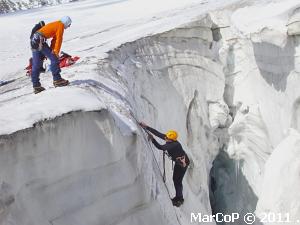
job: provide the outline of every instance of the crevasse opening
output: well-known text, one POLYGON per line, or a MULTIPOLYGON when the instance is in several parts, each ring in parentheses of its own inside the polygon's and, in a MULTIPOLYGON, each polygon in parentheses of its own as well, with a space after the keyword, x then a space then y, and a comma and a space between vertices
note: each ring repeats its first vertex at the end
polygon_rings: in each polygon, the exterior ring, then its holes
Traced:
MULTIPOLYGON (((1 176, 0 199, 0 223, 21 225, 62 224, 82 225, 105 224, 136 225, 153 223, 158 224, 190 224, 191 212, 209 215, 217 213, 254 213, 259 216, 263 212, 283 212, 283 206, 295 219, 300 213, 292 187, 297 187, 298 174, 299 114, 299 36, 294 22, 287 26, 288 32, 283 35, 271 29, 264 29, 246 34, 229 18, 236 8, 230 7, 222 11, 217 11, 201 16, 194 21, 166 32, 145 37, 123 45, 109 52, 108 57, 97 62, 96 72, 98 80, 76 80, 78 85, 84 84, 95 97, 104 96, 107 108, 93 112, 72 112, 50 121, 42 121, 31 128, 1 137, 0 142, 1 149, 0 166, 1 176), (174 194, 171 161, 166 162, 167 181, 165 187, 160 176, 162 163, 161 152, 151 149, 143 132, 136 126, 134 117, 138 120, 142 120, 163 132, 169 129, 175 129, 179 132, 181 141, 192 162, 184 180, 185 204, 179 209, 174 209, 169 198, 174 194), (101 83, 101 79, 109 81, 110 86, 101 83), (279 191, 273 190, 275 185, 279 191)), ((81 65, 83 70, 89 66, 81 65)), ((242 220, 235 224, 244 224, 242 220)))

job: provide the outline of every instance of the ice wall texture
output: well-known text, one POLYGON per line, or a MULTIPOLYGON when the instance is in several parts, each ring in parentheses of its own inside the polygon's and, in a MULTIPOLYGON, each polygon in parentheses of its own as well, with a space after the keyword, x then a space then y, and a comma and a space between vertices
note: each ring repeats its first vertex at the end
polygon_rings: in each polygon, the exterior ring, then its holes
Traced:
POLYGON ((10 136, 1 138, 1 178, 2 182, 1 191, 1 224, 21 224, 25 225, 46 224, 147 224, 147 215, 156 215, 150 219, 158 224, 175 224, 176 221, 168 221, 164 218, 165 210, 160 207, 160 202, 169 202, 164 199, 154 200, 162 189, 152 177, 156 176, 152 169, 152 161, 148 151, 142 151, 143 145, 141 140, 134 134, 125 137, 115 125, 114 121, 108 111, 104 110, 98 112, 74 112, 51 121, 38 124, 34 128, 18 132, 10 136))
MULTIPOLYGON (((216 59, 215 51, 218 47, 213 40, 212 27, 212 20, 208 17, 204 16, 197 21, 165 33, 145 38, 129 43, 110 53, 105 65, 98 68, 103 77, 109 74, 115 78, 121 80, 128 89, 128 98, 132 105, 137 119, 142 120, 163 132, 169 129, 177 129, 180 135, 179 139, 192 160, 192 164, 185 179, 184 186, 185 203, 179 212, 182 217, 182 223, 190 225, 190 212, 211 214, 209 199, 209 173, 211 164, 219 149, 218 132, 225 127, 224 116, 226 121, 229 116, 229 112, 224 105, 223 96, 225 84, 225 79, 221 64, 216 59), (210 111, 214 112, 215 131, 211 128, 209 115, 210 111)), ((172 173, 170 162, 167 166, 168 179, 167 185, 174 195, 171 175, 172 173)), ((156 152, 156 159, 160 156, 161 152, 156 152)))
MULTIPOLYGON (((229 140, 225 152, 221 152, 214 164, 212 178, 219 177, 218 181, 213 185, 214 197, 218 199, 221 205, 217 205, 217 211, 230 212, 234 211, 241 212, 256 212, 258 216, 262 218, 264 213, 282 213, 283 218, 285 213, 290 213, 292 224, 296 224, 300 214, 299 199, 297 191, 299 187, 299 177, 294 174, 299 174, 299 142, 299 128, 298 124, 299 112, 300 76, 299 72, 299 9, 297 5, 286 9, 282 6, 272 3, 270 7, 264 5, 253 7, 246 7, 239 10, 228 8, 228 11, 218 12, 211 15, 220 32, 221 40, 220 59, 223 63, 226 80, 226 85, 224 97, 234 119, 228 130, 229 140), (277 16, 266 13, 271 7, 275 10, 282 10, 277 16), (257 21, 247 21, 246 17, 250 10, 255 16, 249 18, 257 21), (223 17, 227 13, 229 17, 223 17), (277 24, 273 22, 279 20, 277 24)), ((263 224, 279 224, 270 221, 263 224)))

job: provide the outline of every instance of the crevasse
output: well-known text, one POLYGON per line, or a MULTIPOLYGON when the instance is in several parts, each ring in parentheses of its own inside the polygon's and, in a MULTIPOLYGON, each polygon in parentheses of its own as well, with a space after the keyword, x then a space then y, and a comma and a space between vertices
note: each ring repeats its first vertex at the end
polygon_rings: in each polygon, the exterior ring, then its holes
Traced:
POLYGON ((123 45, 108 53, 108 57, 97 63, 97 74, 103 79, 108 79, 122 87, 125 97, 117 92, 90 80, 91 90, 98 94, 109 94, 112 99, 118 99, 122 104, 94 112, 73 112, 52 120, 39 122, 32 128, 1 136, 0 166, 1 176, 0 201, 0 224, 33 225, 49 224, 56 225, 70 224, 74 225, 113 224, 191 224, 190 216, 191 212, 204 214, 237 212, 241 213, 254 212, 259 216, 263 212, 282 212, 286 209, 294 220, 300 213, 296 191, 285 183, 297 187, 299 136, 298 130, 299 104, 299 36, 297 10, 290 17, 287 34, 279 41, 269 37, 279 35, 267 28, 250 35, 245 35, 232 23, 230 15, 235 9, 228 8, 202 16, 193 22, 163 33, 146 37, 123 45), (165 187, 161 178, 162 155, 148 143, 144 133, 135 123, 135 119, 144 121, 161 131, 172 129, 178 130, 181 141, 192 162, 184 180, 185 203, 179 210, 173 207, 169 199, 174 193, 172 181, 172 164, 167 162, 167 181, 165 187))

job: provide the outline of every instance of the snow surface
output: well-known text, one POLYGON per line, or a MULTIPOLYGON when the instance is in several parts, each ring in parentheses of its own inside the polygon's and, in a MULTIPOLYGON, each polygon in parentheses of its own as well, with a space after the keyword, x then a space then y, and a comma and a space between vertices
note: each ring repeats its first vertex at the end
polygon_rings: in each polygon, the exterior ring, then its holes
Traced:
POLYGON ((266 41, 282 47, 286 44, 286 40, 287 26, 290 16, 295 9, 300 6, 299 1, 295 0, 286 0, 288 1, 268 2, 262 2, 254 6, 246 7, 236 10, 232 16, 232 21, 236 28, 246 36, 251 37, 255 41, 266 41), (256 33, 264 33, 263 37, 257 37, 256 33))
POLYGON ((272 2, 261 1, 261 3, 253 6, 246 7, 236 10, 232 16, 232 20, 235 26, 241 31, 246 34, 258 32, 267 27, 269 29, 275 29, 283 32, 286 31, 286 27, 289 16, 292 11, 300 5, 299 1, 295 0, 288 0, 284 1, 272 2))

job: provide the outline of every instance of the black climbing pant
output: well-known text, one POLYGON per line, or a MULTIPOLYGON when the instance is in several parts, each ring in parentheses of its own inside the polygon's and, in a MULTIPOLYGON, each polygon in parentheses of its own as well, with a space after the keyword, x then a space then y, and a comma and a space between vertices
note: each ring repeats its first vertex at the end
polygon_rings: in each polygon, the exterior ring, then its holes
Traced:
POLYGON ((176 198, 181 199, 183 199, 183 188, 182 181, 186 171, 188 167, 187 165, 185 168, 184 168, 176 163, 175 164, 173 174, 173 179, 174 185, 176 192, 176 198))

